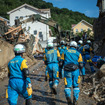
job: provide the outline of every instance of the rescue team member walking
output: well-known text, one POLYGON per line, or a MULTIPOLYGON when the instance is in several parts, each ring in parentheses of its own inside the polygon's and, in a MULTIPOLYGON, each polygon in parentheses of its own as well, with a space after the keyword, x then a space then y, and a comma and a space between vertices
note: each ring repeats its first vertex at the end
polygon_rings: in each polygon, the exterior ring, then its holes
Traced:
POLYGON ((54 43, 48 43, 48 47, 49 49, 45 55, 44 58, 45 63, 47 66, 48 71, 49 75, 49 83, 51 90, 51 91, 53 94, 57 94, 57 93, 56 89, 59 83, 59 71, 58 64, 60 59, 60 55, 59 51, 54 49, 53 44, 54 43))
POLYGON ((77 43, 75 41, 71 41, 73 42, 70 42, 70 47, 67 51, 62 54, 60 65, 62 65, 63 63, 64 67, 64 76, 65 84, 65 88, 64 90, 65 94, 68 104, 69 105, 70 105, 72 104, 71 99, 71 88, 73 84, 73 94, 74 92, 73 97, 73 104, 76 105, 79 95, 80 90, 78 86, 78 85, 80 81, 80 73, 79 68, 82 69, 83 67, 83 62, 81 54, 76 50, 77 47, 77 43))
MULTIPOLYGON (((64 45, 66 44, 64 40, 63 39, 60 43, 60 45, 62 46, 58 47, 58 49, 60 53, 61 56, 63 52, 64 53, 67 49, 68 48, 64 45)), ((64 78, 64 72, 62 68, 63 67, 59 67, 59 76, 60 78, 64 78)))
POLYGON ((94 52, 91 46, 91 41, 89 40, 87 40, 87 44, 83 46, 85 47, 84 48, 85 58, 84 56, 85 60, 85 64, 88 62, 90 66, 91 72, 94 73, 95 72, 92 62, 90 54, 91 53, 95 54, 94 53, 94 52))
POLYGON ((83 60, 83 68, 81 69, 82 77, 82 82, 84 82, 85 78, 85 57, 83 45, 83 41, 81 40, 78 41, 78 46, 79 46, 77 50, 81 53, 83 60))
MULTIPOLYGON (((49 76, 47 67, 47 63, 46 65, 45 76, 45 81, 47 81, 47 77, 49 76)), ((44 56, 46 54, 48 50, 48 46, 44 49, 44 56)), ((48 43, 53 43, 51 42, 53 41, 49 40, 48 39, 47 44, 48 45, 48 43)))
POLYGON ((27 76, 29 76, 29 72, 27 64, 27 61, 26 60, 22 58, 24 51, 25 53, 25 49, 24 45, 20 44, 17 44, 14 48, 15 56, 8 64, 9 73, 8 71, 9 80, 8 89, 6 91, 6 98, 8 98, 8 101, 9 105, 17 105, 18 95, 21 94, 26 100, 26 104, 24 105, 32 105, 31 101, 32 95, 32 91, 30 78, 27 76))

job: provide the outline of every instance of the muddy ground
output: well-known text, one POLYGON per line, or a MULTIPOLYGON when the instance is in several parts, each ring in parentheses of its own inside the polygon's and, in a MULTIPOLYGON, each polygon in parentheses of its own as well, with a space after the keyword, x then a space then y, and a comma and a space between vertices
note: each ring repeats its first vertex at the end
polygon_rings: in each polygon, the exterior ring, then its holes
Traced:
MULTIPOLYGON (((63 79, 60 79, 60 81, 57 92, 59 93, 56 95, 55 96, 50 94, 50 87, 49 89, 48 80, 47 83, 44 79, 45 75, 45 64, 44 66, 43 61, 39 60, 38 59, 38 63, 32 67, 30 69, 30 74, 31 72, 30 76, 32 83, 33 91, 33 95, 32 99, 33 105, 67 105, 66 99, 64 93, 64 83, 63 79)), ((86 96, 83 92, 85 86, 86 88, 86 84, 88 88, 89 81, 88 80, 88 76, 86 76, 86 80, 85 85, 84 87, 81 83, 80 85, 80 89, 81 91, 78 103, 78 105, 96 105, 96 104, 95 100, 87 95, 86 96)), ((8 103, 5 97, 5 90, 7 86, 8 82, 8 80, 6 77, 4 80, 0 81, 0 105, 8 105, 8 103)), ((19 105, 25 105, 25 100, 20 96, 19 95, 18 104, 19 105)), ((89 71, 88 74, 89 76, 89 71)))

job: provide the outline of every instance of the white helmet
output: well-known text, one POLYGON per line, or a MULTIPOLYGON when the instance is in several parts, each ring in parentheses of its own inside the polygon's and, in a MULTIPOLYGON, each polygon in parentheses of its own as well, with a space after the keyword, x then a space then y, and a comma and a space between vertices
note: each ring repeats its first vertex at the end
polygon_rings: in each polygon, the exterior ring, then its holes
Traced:
POLYGON ((87 43, 91 43, 91 41, 89 40, 87 40, 87 43))
POLYGON ((47 47, 53 47, 53 43, 48 43, 47 47))
POLYGON ((15 53, 20 54, 25 52, 25 46, 21 44, 17 44, 16 46, 15 44, 14 51, 15 53))
POLYGON ((48 42, 46 43, 52 43, 52 40, 50 39, 46 41, 48 42))
POLYGON ((65 41, 63 40, 61 40, 60 44, 64 45, 65 43, 65 41))
POLYGON ((79 44, 83 44, 83 41, 81 40, 78 41, 79 44))
POLYGON ((77 49, 77 42, 73 41, 70 42, 70 47, 76 47, 77 49))

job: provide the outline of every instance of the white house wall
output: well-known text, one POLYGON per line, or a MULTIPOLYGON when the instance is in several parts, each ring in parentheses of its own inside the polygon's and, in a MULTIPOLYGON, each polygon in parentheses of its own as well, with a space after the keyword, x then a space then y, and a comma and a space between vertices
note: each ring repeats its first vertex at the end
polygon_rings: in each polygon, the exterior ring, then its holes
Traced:
MULTIPOLYGON (((34 34, 34 31, 37 30, 37 32, 42 32, 43 38, 43 42, 45 39, 46 41, 49 36, 49 26, 45 24, 41 23, 37 21, 36 23, 36 21, 32 23, 33 22, 31 22, 24 24, 24 27, 25 25, 27 30, 29 26, 30 27, 30 31, 29 29, 30 34, 34 34)), ((12 13, 10 13, 10 25, 12 26, 16 23, 14 21, 17 16, 19 17, 22 16, 30 15, 35 14, 39 14, 43 16, 48 18, 48 14, 44 14, 40 13, 37 11, 31 9, 27 7, 27 8, 24 7, 12 13)))
POLYGON ((46 40, 48 38, 49 34, 49 27, 46 25, 37 21, 33 22, 34 23, 30 22, 23 25, 26 27, 27 30, 29 26, 30 28, 29 33, 32 34, 34 34, 35 37, 36 35, 35 36, 34 32, 36 29, 38 34, 38 32, 42 32, 43 38, 42 40, 46 40), (46 36, 47 34, 47 38, 46 36))

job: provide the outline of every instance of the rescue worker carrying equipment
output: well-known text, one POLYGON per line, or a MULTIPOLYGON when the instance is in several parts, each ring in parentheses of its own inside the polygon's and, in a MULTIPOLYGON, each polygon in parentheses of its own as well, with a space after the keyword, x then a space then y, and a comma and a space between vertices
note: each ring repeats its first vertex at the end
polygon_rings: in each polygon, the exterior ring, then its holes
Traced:
POLYGON ((61 61, 64 66, 64 74, 65 88, 64 90, 66 98, 67 99, 68 105, 71 105, 72 104, 71 99, 71 88, 73 84, 73 104, 75 105, 77 102, 79 95, 80 90, 78 86, 78 85, 80 82, 80 73, 79 68, 82 69, 83 67, 83 62, 81 54, 76 50, 77 46, 77 43, 75 41, 71 41, 70 43, 70 47, 67 51, 62 54, 61 61))
POLYGON ((8 98, 8 101, 9 105, 17 105, 18 95, 21 94, 26 100, 26 105, 32 105, 31 101, 32 95, 32 89, 31 82, 29 76, 29 72, 27 64, 27 61, 26 60, 22 58, 24 51, 25 53, 25 49, 24 45, 20 44, 16 44, 18 45, 15 45, 14 49, 15 55, 15 57, 11 60, 10 61, 8 64, 8 74, 9 80, 8 89, 6 89, 6 98, 8 98))
POLYGON ((88 40, 86 45, 84 45, 84 54, 85 54, 84 58, 85 60, 85 64, 88 62, 90 66, 91 72, 94 73, 95 71, 93 67, 92 61, 91 58, 90 53, 93 53, 94 55, 94 52, 91 46, 89 45, 91 45, 91 41, 89 40, 88 40))
POLYGON ((82 77, 82 82, 84 82, 85 78, 85 62, 83 50, 83 42, 84 41, 80 40, 77 42, 79 43, 78 48, 77 50, 81 53, 83 60, 83 68, 81 69, 82 77))
MULTIPOLYGON (((60 43, 61 47, 58 47, 58 49, 60 53, 61 56, 63 52, 64 53, 67 49, 67 47, 65 45, 65 41, 63 39, 60 43)), ((64 72, 62 68, 63 67, 59 67, 59 76, 60 78, 64 78, 64 72)))
POLYGON ((56 89, 59 83, 59 74, 58 63, 60 59, 60 55, 59 51, 54 49, 53 47, 53 43, 48 43, 48 47, 49 49, 45 55, 44 58, 45 63, 47 66, 48 71, 49 75, 49 85, 51 89, 51 91, 53 94, 57 94, 57 93, 56 89))

